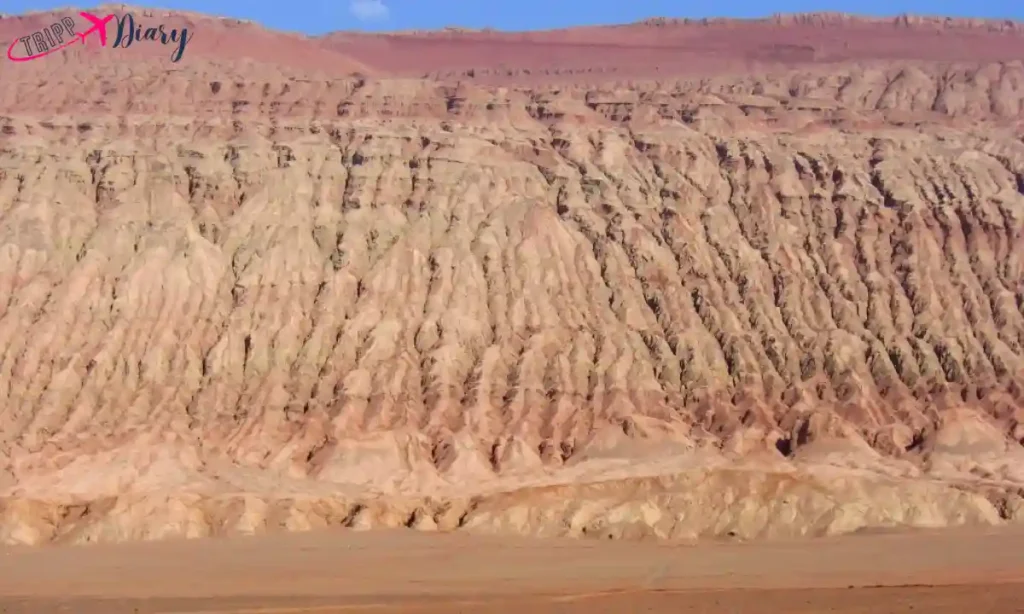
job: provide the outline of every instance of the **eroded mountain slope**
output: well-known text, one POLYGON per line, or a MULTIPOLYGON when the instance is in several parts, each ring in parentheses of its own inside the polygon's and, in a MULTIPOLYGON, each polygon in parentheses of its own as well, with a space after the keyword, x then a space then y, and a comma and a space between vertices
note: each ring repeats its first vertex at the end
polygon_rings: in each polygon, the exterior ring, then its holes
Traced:
MULTIPOLYGON (((608 536, 807 535, 894 525, 937 526, 1024 518, 1024 145, 1020 138, 1023 66, 1013 62, 954 66, 925 63, 815 69, 703 80, 510 89, 391 79, 310 80, 284 77, 162 98, 125 80, 106 98, 82 89, 29 106, 32 80, 15 81, 0 132, 0 540, 11 542, 111 540, 346 525, 608 536)), ((158 75, 147 84, 174 93, 179 74, 158 75)))

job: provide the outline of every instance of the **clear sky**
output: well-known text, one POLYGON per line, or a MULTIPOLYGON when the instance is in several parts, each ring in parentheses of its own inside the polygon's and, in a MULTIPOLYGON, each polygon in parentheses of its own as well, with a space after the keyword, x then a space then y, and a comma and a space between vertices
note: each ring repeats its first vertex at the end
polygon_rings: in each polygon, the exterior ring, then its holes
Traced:
MULTIPOLYGON (((932 0, 840 0, 811 2, 806 0, 777 0, 767 3, 748 0, 739 0, 729 3, 705 0, 335 0, 138 0, 131 5, 195 11, 254 20, 272 28, 316 34, 334 30, 371 30, 430 29, 452 26, 475 28, 492 27, 503 30, 543 29, 575 25, 622 23, 655 16, 678 17, 758 17, 780 12, 836 11, 885 15, 904 13, 1024 19, 1024 2, 1020 0, 932 0)), ((0 12, 15 13, 69 6, 75 0, 2 0, 0 12)), ((102 0, 75 4, 82 7, 103 4, 102 0)))

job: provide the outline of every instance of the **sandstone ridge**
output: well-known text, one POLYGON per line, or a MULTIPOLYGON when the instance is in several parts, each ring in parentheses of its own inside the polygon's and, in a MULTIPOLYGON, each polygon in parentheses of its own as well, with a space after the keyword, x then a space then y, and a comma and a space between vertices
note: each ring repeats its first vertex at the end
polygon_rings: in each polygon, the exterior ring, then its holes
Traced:
MULTIPOLYGON (((1024 64, 1024 37, 1016 30, 913 20, 916 44, 891 23, 817 17, 719 25, 663 24, 656 29, 722 30, 685 52, 709 58, 701 72, 666 60, 658 76, 625 57, 640 25, 521 34, 335 35, 308 38, 200 16, 173 15, 197 28, 222 28, 233 47, 200 42, 177 65, 146 51, 80 49, 25 65, 0 64, 0 488, 0 543, 111 541, 346 526, 625 538, 780 537, 843 533, 877 527, 994 524, 1024 520, 1024 64), (817 33, 806 21, 844 30, 821 37, 850 43, 828 51, 811 35, 774 55, 744 55, 761 45, 817 33), (434 58, 473 58, 475 66, 429 66, 434 58)), ((680 48, 649 38, 635 53, 667 58, 680 48)), ((48 17, 0 20, 3 36, 48 17)))

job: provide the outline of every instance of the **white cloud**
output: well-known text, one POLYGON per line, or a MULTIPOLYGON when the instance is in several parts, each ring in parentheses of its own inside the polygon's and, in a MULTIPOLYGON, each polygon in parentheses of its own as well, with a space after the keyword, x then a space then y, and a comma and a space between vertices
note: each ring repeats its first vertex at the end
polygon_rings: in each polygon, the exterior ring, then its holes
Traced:
POLYGON ((352 0, 349 5, 350 12, 358 19, 364 21, 382 20, 389 18, 389 7, 381 0, 352 0))

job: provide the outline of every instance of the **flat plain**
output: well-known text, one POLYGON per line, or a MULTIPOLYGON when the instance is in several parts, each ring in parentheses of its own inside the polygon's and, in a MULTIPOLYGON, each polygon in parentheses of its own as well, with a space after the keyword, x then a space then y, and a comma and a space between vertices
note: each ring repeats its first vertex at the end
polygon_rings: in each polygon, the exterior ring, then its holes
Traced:
POLYGON ((1024 611, 1024 528, 999 528, 887 533, 875 532, 824 539, 697 543, 516 538, 392 531, 329 531, 254 537, 96 545, 81 547, 11 547, 0 551, 0 611, 5 614, 71 612, 78 614, 158 613, 203 614, 326 614, 347 612, 488 613, 678 612, 748 614, 872 613, 1005 614, 1024 611))

